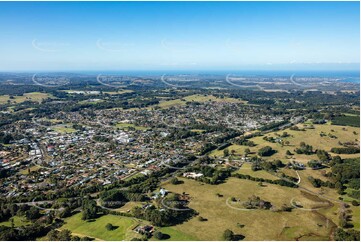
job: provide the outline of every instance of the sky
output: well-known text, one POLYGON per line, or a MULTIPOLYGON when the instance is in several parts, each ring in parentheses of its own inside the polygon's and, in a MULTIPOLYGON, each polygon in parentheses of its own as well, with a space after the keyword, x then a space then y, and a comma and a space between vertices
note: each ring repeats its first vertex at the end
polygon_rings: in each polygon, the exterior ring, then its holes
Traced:
POLYGON ((271 70, 290 70, 294 69, 309 70, 358 70, 360 59, 360 2, 0 2, 0 71, 63 71, 86 70, 271 70))

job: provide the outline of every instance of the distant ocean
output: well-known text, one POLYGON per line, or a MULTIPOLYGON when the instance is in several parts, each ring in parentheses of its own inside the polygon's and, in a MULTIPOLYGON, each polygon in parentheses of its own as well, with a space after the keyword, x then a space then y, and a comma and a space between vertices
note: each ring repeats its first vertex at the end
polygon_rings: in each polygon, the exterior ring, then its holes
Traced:
POLYGON ((316 71, 312 70, 308 71, 282 71, 260 70, 245 71, 227 70, 218 71, 198 70, 200 71, 192 70, 171 70, 145 71, 89 71, 75 72, 77 73, 88 74, 92 75, 93 74, 113 75, 146 76, 176 75, 216 75, 225 76, 229 74, 233 75, 237 75, 247 77, 281 77, 290 76, 294 75, 295 77, 299 76, 306 77, 323 77, 338 78, 343 79, 340 81, 347 82, 360 83, 360 71, 316 71))

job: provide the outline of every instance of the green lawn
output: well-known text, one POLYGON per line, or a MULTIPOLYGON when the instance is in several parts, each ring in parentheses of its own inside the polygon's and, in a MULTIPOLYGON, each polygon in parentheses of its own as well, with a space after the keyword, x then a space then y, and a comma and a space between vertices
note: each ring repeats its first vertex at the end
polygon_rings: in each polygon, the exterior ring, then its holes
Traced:
MULTIPOLYGON (((27 220, 25 217, 15 216, 11 218, 15 219, 14 220, 14 223, 15 227, 18 227, 26 225, 32 223, 28 221, 27 220)), ((1 221, 0 226, 6 226, 11 227, 11 223, 10 219, 7 221, 2 222, 1 221)))
POLYGON ((140 236, 131 230, 138 223, 133 219, 128 217, 124 217, 113 215, 108 215, 102 216, 93 221, 85 221, 81 219, 81 213, 78 213, 64 220, 66 223, 59 229, 69 229, 73 233, 79 236, 88 236, 96 239, 105 240, 117 241, 124 240, 129 240, 135 237, 139 237, 140 236), (119 226, 114 230, 108 231, 105 227, 107 223, 111 223, 114 226, 119 226))
POLYGON ((157 230, 161 232, 164 234, 166 234, 170 236, 170 238, 165 240, 174 241, 182 241, 197 240, 197 238, 193 236, 189 235, 179 231, 175 228, 169 227, 164 227, 157 230))

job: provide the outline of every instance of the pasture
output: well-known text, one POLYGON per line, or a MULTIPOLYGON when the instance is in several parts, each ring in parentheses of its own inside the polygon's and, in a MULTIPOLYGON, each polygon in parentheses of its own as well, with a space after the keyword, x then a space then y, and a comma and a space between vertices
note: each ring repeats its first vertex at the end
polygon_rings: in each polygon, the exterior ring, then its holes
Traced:
POLYGON ((59 229, 67 229, 71 231, 74 235, 91 237, 95 239, 112 241, 127 240, 134 238, 141 237, 131 229, 138 224, 137 220, 132 218, 113 215, 105 215, 93 220, 85 221, 81 219, 81 212, 70 217, 65 219, 65 224, 59 229), (116 229, 109 231, 104 227, 109 223, 116 227, 116 229))
POLYGON ((304 196, 302 192, 298 189, 269 184, 260 187, 257 182, 234 178, 229 178, 225 183, 218 185, 213 185, 203 184, 193 180, 185 179, 180 178, 185 182, 183 184, 173 185, 169 183, 163 184, 163 187, 171 192, 180 193, 186 192, 191 197, 189 206, 199 212, 199 215, 207 219, 207 221, 199 221, 198 217, 193 218, 185 223, 171 227, 179 231, 193 235, 201 240, 222 240, 222 234, 224 230, 231 229, 235 234, 239 234, 245 236, 245 240, 294 240, 306 236, 312 240, 320 239, 327 240, 334 223, 330 218, 328 221, 322 213, 330 209, 326 207, 315 212, 307 211, 295 208, 292 212, 275 212, 268 210, 238 210, 236 206, 228 206, 226 202, 231 196, 242 201, 246 201, 250 196, 255 195, 264 200, 271 202, 273 206, 279 208, 283 205, 290 205, 293 198, 302 198, 302 203, 311 208, 319 205, 319 201, 313 201, 309 198, 304 196), (238 225, 245 225, 242 228, 238 225))
POLYGON ((37 102, 41 102, 44 99, 50 98, 54 97, 50 94, 37 92, 34 92, 30 93, 26 93, 21 96, 14 96, 4 95, 0 95, 0 106, 1 104, 14 103, 21 103, 27 101, 37 102))

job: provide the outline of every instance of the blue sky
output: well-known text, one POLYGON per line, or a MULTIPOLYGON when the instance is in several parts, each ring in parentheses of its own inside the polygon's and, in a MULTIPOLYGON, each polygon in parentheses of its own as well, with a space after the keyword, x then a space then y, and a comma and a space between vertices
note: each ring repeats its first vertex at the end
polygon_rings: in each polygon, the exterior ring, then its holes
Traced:
POLYGON ((0 71, 67 70, 212 70, 325 69, 358 69, 360 58, 360 9, 359 2, 87 2, 0 2, 0 71))

